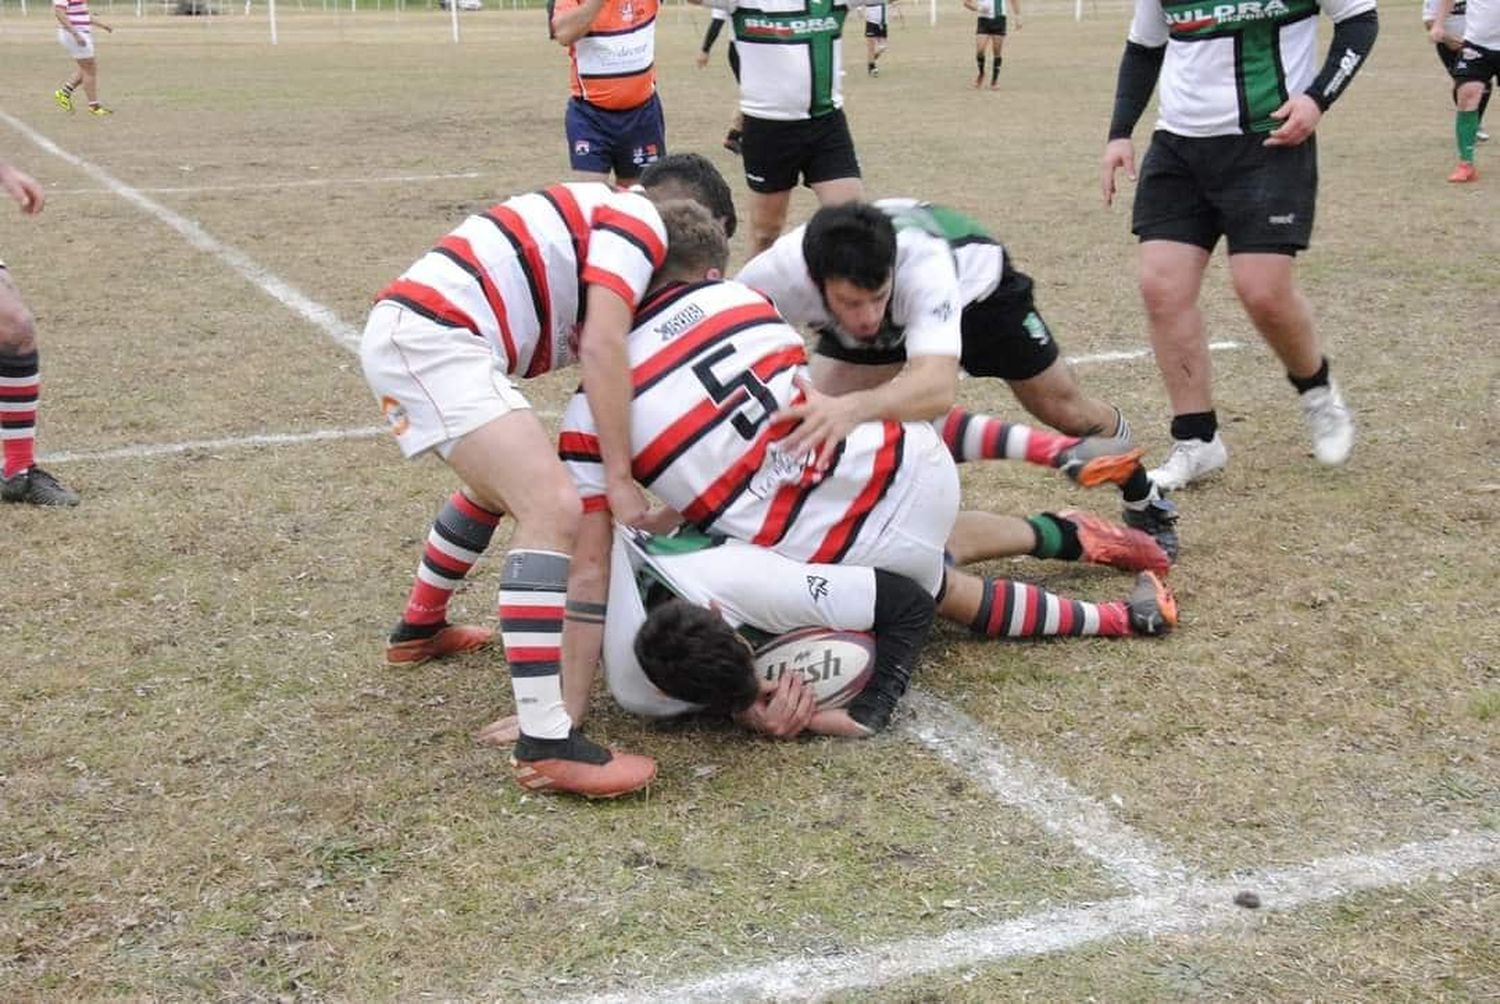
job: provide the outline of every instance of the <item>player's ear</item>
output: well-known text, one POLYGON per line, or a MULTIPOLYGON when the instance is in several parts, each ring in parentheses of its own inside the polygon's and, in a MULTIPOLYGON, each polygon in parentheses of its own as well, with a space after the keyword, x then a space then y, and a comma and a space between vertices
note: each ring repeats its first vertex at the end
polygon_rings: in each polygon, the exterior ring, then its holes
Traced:
POLYGON ((720 280, 724 278, 724 274, 722 270, 717 268, 709 268, 704 277, 709 280, 720 280))

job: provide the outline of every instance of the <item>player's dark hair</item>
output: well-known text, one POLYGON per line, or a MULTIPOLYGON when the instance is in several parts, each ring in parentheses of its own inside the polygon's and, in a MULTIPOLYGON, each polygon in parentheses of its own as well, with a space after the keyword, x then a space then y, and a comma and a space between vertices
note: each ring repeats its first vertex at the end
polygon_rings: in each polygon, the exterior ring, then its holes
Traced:
POLYGON ((678 199, 659 203, 657 207, 667 236, 666 256, 653 281, 653 287, 663 280, 697 282, 711 269, 722 275, 727 267, 729 252, 727 239, 720 225, 712 218, 707 209, 696 201, 678 199))
POLYGON ((701 155, 692 153, 668 154, 646 166, 640 177, 640 183, 654 199, 689 198, 703 205, 722 226, 727 237, 732 238, 737 230, 737 218, 731 191, 725 179, 713 163, 701 155))
POLYGON ((810 219, 803 234, 802 251, 809 274, 819 291, 829 279, 845 280, 864 290, 878 290, 890 277, 895 266, 897 249, 895 229, 887 215, 870 203, 851 202, 821 208, 810 219))
POLYGON ((759 689, 750 651, 730 626, 714 611, 680 600, 671 600, 653 609, 636 635, 633 652, 649 680, 666 695, 705 707, 712 712, 731 714, 747 709, 758 697, 759 689))

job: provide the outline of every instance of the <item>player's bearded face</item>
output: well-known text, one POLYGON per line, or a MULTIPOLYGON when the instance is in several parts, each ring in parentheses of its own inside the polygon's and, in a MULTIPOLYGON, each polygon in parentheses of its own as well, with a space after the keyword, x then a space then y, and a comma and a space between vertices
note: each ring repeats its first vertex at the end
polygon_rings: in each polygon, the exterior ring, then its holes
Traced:
POLYGON ((824 284, 823 295, 826 306, 840 329, 853 338, 872 339, 879 333, 894 282, 889 278, 876 290, 865 289, 846 279, 830 278, 824 284))

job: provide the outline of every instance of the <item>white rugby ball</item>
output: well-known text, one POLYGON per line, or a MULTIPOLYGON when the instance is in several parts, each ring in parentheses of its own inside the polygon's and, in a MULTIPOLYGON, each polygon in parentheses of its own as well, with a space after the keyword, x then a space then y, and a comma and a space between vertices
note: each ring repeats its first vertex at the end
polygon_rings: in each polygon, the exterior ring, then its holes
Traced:
POLYGON ((819 709, 840 708, 848 703, 869 683, 875 664, 875 642, 872 633, 813 627, 796 630, 774 638, 757 650, 754 661, 758 677, 773 682, 788 672, 800 672, 804 680, 814 691, 819 709))

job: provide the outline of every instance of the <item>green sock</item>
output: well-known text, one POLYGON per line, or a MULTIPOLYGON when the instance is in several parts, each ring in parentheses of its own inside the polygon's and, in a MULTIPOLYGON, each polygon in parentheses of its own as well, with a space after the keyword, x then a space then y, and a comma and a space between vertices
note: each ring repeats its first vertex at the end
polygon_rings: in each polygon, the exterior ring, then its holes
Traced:
POLYGON ((1043 513, 1026 518, 1026 522, 1034 529, 1035 543, 1029 555, 1039 558, 1056 558, 1061 560, 1076 561, 1081 557, 1082 550, 1075 527, 1071 522, 1052 513, 1043 513))
POLYGON ((1479 127, 1479 115, 1477 111, 1459 111, 1456 116, 1456 136, 1459 156, 1461 161, 1470 163, 1474 161, 1476 138, 1479 127))

